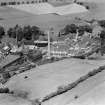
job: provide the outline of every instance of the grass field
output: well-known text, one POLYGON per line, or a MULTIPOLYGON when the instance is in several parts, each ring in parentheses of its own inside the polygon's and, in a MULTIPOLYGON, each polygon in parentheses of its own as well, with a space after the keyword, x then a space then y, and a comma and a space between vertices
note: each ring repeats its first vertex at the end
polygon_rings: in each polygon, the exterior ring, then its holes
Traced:
POLYGON ((105 19, 105 11, 104 13, 105 7, 105 3, 101 2, 100 3, 98 2, 99 3, 91 2, 85 2, 85 5, 89 5, 90 6, 90 10, 88 12, 84 13, 71 14, 63 16, 61 16, 54 14, 37 15, 27 12, 15 9, 16 8, 6 7, 0 7, 0 18, 4 19, 2 20, 0 20, 0 25, 2 25, 7 28, 10 27, 12 27, 16 25, 16 24, 23 25, 36 25, 40 27, 41 29, 46 30, 52 27, 53 27, 55 32, 59 32, 57 31, 59 30, 65 26, 66 24, 75 23, 75 17, 78 17, 89 20, 93 18, 100 19, 105 19))
POLYGON ((32 71, 29 71, 19 75, 12 78, 11 78, 9 82, 7 82, 6 86, 13 90, 21 90, 26 91, 30 93, 29 95, 29 99, 33 99, 46 96, 48 94, 56 90, 58 86, 65 85, 69 83, 73 82, 79 78, 80 77, 88 73, 89 71, 94 69, 104 64, 104 60, 100 60, 102 59, 95 61, 96 60, 90 61, 92 60, 86 61, 85 61, 77 59, 68 59, 60 61, 54 63, 43 65, 36 68, 32 69, 32 71), (24 79, 25 75, 29 77, 26 79, 24 79))
POLYGON ((87 13, 81 13, 73 14, 62 16, 61 16, 54 14, 49 14, 37 15, 27 12, 15 9, 16 8, 6 7, 0 7, 0 18, 3 18, 3 20, 0 20, 0 25, 2 25, 7 28, 10 27, 12 27, 16 25, 16 24, 23 25, 36 25, 40 27, 45 30, 46 29, 50 29, 48 28, 54 27, 55 31, 55 32, 63 27, 67 24, 69 23, 73 23, 74 17, 79 16, 86 16, 87 18, 86 14, 87 16, 87 13))

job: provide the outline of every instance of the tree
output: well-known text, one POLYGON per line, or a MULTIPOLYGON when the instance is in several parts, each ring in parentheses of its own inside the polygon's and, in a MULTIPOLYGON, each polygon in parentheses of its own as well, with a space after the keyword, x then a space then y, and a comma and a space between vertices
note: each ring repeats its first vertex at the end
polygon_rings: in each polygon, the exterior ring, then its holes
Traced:
POLYGON ((17 41, 21 41, 22 40, 24 36, 23 31, 21 27, 22 26, 16 25, 15 28, 16 37, 17 41))
POLYGON ((27 40, 31 40, 32 38, 32 33, 31 28, 28 24, 28 26, 24 26, 23 31, 24 38, 27 40))
POLYGON ((10 37, 12 37, 12 32, 13 28, 9 28, 7 32, 7 35, 10 37))
POLYGON ((34 2, 35 1, 30 2, 33 4, 34 2))
POLYGON ((3 27, 1 25, 0 27, 0 39, 5 35, 5 31, 3 27))
POLYGON ((105 28, 105 20, 101 20, 97 22, 100 24, 99 25, 104 28, 105 28))
POLYGON ((101 46, 101 56, 102 54, 102 57, 105 52, 105 30, 102 30, 100 34, 101 46))
POLYGON ((26 3, 29 4, 31 2, 27 1, 26 3))
POLYGON ((70 24, 72 25, 66 25, 65 29, 64 27, 65 34, 74 33, 78 32, 77 31, 77 26, 74 24, 70 24))
POLYGON ((92 28, 88 25, 83 25, 85 26, 80 26, 78 27, 78 31, 80 36, 84 34, 84 32, 92 33, 92 28))
POLYGON ((22 0, 22 4, 25 4, 24 0, 23 2, 22 0))
POLYGON ((42 31, 40 31, 40 28, 36 26, 32 26, 31 28, 32 36, 33 41, 34 40, 38 40, 40 35, 42 34, 42 31))
POLYGON ((79 36, 82 36, 83 35, 85 31, 83 26, 79 26, 78 28, 79 36))
POLYGON ((92 27, 88 25, 85 25, 84 27, 84 31, 91 33, 92 33, 92 27))
POLYGON ((18 2, 17 1, 17 5, 20 5, 22 3, 18 2))
POLYGON ((17 25, 13 28, 9 28, 7 32, 8 36, 12 38, 16 38, 18 40, 16 41, 21 41, 22 40, 24 36, 22 28, 18 25, 17 25))

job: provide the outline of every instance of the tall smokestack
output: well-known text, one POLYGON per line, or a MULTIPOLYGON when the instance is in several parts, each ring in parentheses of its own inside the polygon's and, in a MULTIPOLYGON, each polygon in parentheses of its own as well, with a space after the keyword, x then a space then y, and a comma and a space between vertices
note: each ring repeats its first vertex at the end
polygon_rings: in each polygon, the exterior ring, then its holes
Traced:
POLYGON ((52 57, 51 56, 50 51, 50 31, 47 31, 48 37, 48 58, 52 57))

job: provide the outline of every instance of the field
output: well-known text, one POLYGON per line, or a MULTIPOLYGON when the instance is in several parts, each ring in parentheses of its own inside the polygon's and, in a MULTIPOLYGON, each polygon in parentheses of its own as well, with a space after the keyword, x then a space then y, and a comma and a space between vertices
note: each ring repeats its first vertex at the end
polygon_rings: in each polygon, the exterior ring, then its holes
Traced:
MULTIPOLYGON (((90 20, 94 18, 97 19, 105 19, 105 13, 104 11, 105 7, 105 3, 101 2, 100 3, 94 2, 84 2, 84 4, 89 6, 90 8, 90 10, 88 12, 72 14, 65 15, 61 16, 56 14, 47 14, 37 15, 30 12, 19 10, 21 9, 18 9, 10 7, 0 7, 0 16, 1 20, 0 21, 0 25, 3 25, 7 29, 8 27, 12 27, 16 25, 16 24, 23 25, 34 25, 38 26, 43 30, 47 30, 52 27, 53 27, 56 34, 58 31, 59 30, 65 26, 67 24, 74 23, 78 22, 75 19, 75 17, 81 17, 79 18, 90 20)), ((58 6, 57 8, 59 8, 58 6)))
MULTIPOLYGON (((72 17, 80 16, 84 16, 88 14, 84 12, 80 13, 79 12, 77 13, 74 12, 75 13, 72 13, 72 15, 70 10, 70 14, 68 15, 61 16, 54 13, 52 14, 48 14, 37 15, 36 16, 35 11, 32 11, 33 9, 31 5, 30 3, 30 5, 31 7, 28 6, 27 8, 30 8, 25 10, 24 9, 22 6, 12 7, 14 6, 10 7, 0 7, 0 18, 3 18, 3 20, 0 20, 0 25, 2 25, 7 28, 10 27, 17 25, 15 24, 24 25, 36 25, 40 27, 40 28, 44 30, 48 30, 49 28, 53 27, 55 32, 56 32, 67 24, 70 23, 74 23, 72 22, 76 20, 72 17)), ((68 12, 67 15, 69 12, 66 10, 70 9, 71 8, 72 10, 73 11, 73 8, 74 8, 74 11, 77 11, 79 7, 78 6, 76 10, 75 6, 74 4, 74 7, 72 8, 70 6, 70 8, 66 7, 68 8, 64 8, 66 12, 67 11, 68 12)), ((61 15, 62 13, 62 11, 61 11, 57 11, 61 9, 61 7, 56 7, 57 9, 56 11, 57 13, 60 12, 61 15)), ((47 8, 43 7, 45 11, 39 11, 41 12, 45 12, 46 10, 46 9, 47 8)), ((49 5, 46 5, 51 8, 49 9, 53 8, 49 5)), ((49 12, 47 9, 47 12, 49 13, 52 11, 49 12)), ((38 11, 40 9, 39 7, 38 11)), ((65 13, 64 11, 63 13, 65 13)), ((35 7, 34 8, 35 10, 35 7)))
POLYGON ((80 77, 92 70, 99 67, 100 66, 104 64, 104 59, 98 59, 97 61, 93 60, 87 60, 71 59, 68 59, 60 61, 57 62, 44 65, 40 66, 36 68, 32 69, 32 71, 29 71, 12 78, 11 78, 9 82, 7 82, 6 86, 10 88, 12 90, 25 91, 29 92, 29 98, 30 100, 35 99, 41 97, 41 98, 52 92, 56 90, 58 86, 65 85, 69 84, 69 83, 73 82, 79 78, 80 77), (26 76, 28 76, 28 78, 26 79, 23 78, 26 76))

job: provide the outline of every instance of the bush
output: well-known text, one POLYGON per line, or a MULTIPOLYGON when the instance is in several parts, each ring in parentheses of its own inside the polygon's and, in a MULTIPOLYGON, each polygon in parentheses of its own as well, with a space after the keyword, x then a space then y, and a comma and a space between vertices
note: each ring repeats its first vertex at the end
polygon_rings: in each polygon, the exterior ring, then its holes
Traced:
POLYGON ((1 2, 0 6, 1 5, 2 6, 6 6, 8 4, 5 2, 1 2))
POLYGON ((57 95, 57 92, 53 92, 43 98, 42 102, 43 102, 50 99, 51 98, 57 95))
POLYGON ((97 22, 100 24, 99 25, 104 28, 105 28, 105 20, 101 20, 97 22))
POLYGON ((20 5, 22 3, 18 2, 17 1, 17 5, 20 5))
POLYGON ((72 83, 68 85, 69 90, 75 87, 76 85, 77 87, 77 83, 75 82, 72 83))
POLYGON ((91 8, 89 6, 85 6, 87 7, 85 8, 89 10, 91 8))
POLYGON ((96 69, 93 70, 94 74, 94 75, 98 73, 99 71, 96 69))
POLYGON ((77 99, 78 97, 76 94, 74 98, 77 99))
POLYGON ((27 1, 27 5, 28 4, 31 2, 27 1))
POLYGON ((83 5, 83 2, 79 2, 80 5, 83 5))
POLYGON ((9 93, 9 89, 7 88, 0 88, 0 93, 9 93))
POLYGON ((57 94, 59 94, 65 91, 66 91, 66 86, 59 86, 57 90, 57 94))
POLYGON ((104 70, 105 68, 105 66, 103 66, 99 67, 100 70, 104 70))
POLYGON ((23 2, 22 0, 22 4, 25 4, 24 0, 23 2))
POLYGON ((84 76, 79 78, 78 82, 80 83, 87 79, 86 76, 87 75, 84 76))
POLYGON ((94 71, 90 71, 88 74, 89 78, 90 77, 95 75, 95 72, 94 71))
POLYGON ((35 1, 30 2, 33 4, 34 2, 35 1))
POLYGON ((3 74, 4 79, 9 79, 11 76, 9 72, 3 74))
POLYGON ((40 99, 34 99, 36 100, 31 100, 32 105, 41 105, 40 99))

